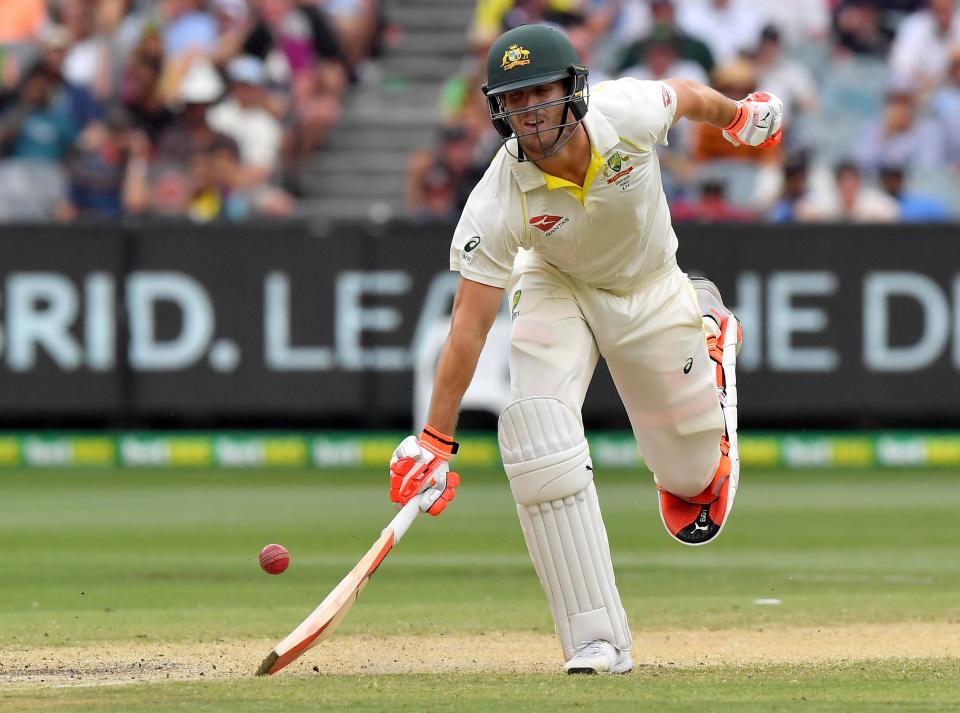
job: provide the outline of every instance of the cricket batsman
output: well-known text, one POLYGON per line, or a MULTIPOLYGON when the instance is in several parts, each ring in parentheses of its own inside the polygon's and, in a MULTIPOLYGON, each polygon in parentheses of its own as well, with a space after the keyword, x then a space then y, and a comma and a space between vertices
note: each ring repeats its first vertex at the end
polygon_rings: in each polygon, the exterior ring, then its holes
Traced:
POLYGON ((437 516, 453 498, 460 479, 448 466, 458 447, 453 436, 462 397, 470 383, 487 335, 508 290, 513 321, 509 362, 513 402, 501 414, 498 431, 500 450, 528 549, 551 609, 568 673, 622 673, 632 670, 630 630, 617 588, 580 411, 599 356, 604 357, 627 412, 640 451, 657 484, 661 519, 671 537, 686 545, 702 545, 715 539, 728 520, 739 478, 735 366, 742 330, 710 280, 687 277, 676 264, 677 243, 663 189, 655 145, 666 144, 669 128, 681 117, 715 126, 736 146, 768 147, 779 143, 782 133, 782 101, 759 90, 738 102, 691 80, 641 81, 626 77, 588 88, 588 71, 563 33, 547 26, 527 24, 502 34, 488 52, 485 92, 492 123, 505 142, 467 202, 451 243, 450 267, 461 274, 453 308, 451 329, 437 367, 427 426, 398 445, 391 461, 391 499, 400 504, 425 491, 421 509, 437 516))

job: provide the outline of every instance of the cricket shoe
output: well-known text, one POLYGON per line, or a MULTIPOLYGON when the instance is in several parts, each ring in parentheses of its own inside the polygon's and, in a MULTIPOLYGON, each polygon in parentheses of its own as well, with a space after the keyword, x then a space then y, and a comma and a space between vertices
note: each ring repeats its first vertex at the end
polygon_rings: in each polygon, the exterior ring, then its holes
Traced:
POLYGON ((717 391, 725 423, 725 431, 720 440, 720 459, 716 472, 707 487, 698 495, 684 499, 660 488, 659 495, 661 518, 668 532, 683 545, 698 546, 708 543, 719 535, 726 523, 737 491, 740 467, 737 443, 737 415, 736 358, 742 342, 742 330, 738 319, 722 303, 718 290, 708 279, 692 278, 699 300, 706 313, 704 319, 708 355, 716 366, 717 391))
POLYGON ((632 670, 633 664, 629 651, 620 651, 610 643, 602 640, 585 643, 578 647, 574 656, 563 666, 566 673, 573 674, 627 673, 632 670))

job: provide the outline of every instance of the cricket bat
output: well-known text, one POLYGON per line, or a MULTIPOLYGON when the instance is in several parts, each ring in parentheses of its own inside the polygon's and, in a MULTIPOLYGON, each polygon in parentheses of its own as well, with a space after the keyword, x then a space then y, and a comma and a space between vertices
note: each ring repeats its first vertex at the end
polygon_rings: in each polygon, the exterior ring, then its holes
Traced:
POLYGON ((308 650, 331 636, 336 628, 348 612, 371 577, 388 554, 402 537, 420 512, 419 506, 421 495, 410 500, 398 513, 382 532, 380 536, 367 553, 327 596, 313 612, 271 651, 261 664, 257 672, 257 676, 271 675, 287 666, 308 650))

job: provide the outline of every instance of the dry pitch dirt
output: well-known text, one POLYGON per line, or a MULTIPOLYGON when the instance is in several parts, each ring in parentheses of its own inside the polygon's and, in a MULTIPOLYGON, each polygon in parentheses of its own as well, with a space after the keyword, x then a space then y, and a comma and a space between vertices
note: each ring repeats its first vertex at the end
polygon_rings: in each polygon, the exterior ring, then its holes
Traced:
MULTIPOLYGON (((960 658, 960 621, 852 625, 839 627, 652 631, 635 634, 633 656, 637 665, 670 665, 681 666, 770 663, 817 663, 890 658, 960 658)), ((151 644, 147 641, 111 641, 71 647, 0 648, 0 687, 102 685, 170 680, 203 680, 251 676, 275 642, 261 640, 151 644)), ((482 635, 382 636, 339 636, 308 652, 279 675, 428 673, 559 673, 559 646, 554 637, 530 632, 494 632, 482 635)))

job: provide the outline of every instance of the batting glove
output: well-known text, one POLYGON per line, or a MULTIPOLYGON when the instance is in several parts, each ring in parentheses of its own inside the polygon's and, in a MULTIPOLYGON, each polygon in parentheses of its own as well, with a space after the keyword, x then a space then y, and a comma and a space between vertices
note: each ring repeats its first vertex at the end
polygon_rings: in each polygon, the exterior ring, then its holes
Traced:
POLYGON ((782 137, 783 111, 783 103, 779 98, 766 92, 758 91, 737 102, 737 112, 733 121, 722 130, 723 136, 731 143, 738 147, 744 145, 761 148, 773 146, 779 143, 782 137))
POLYGON ((459 483, 459 474, 449 471, 449 459, 458 451, 458 443, 427 425, 419 437, 411 436, 404 439, 394 452, 390 462, 391 485, 390 494, 391 500, 401 506, 405 505, 411 498, 421 493, 426 493, 421 500, 420 509, 434 516, 439 515, 455 496, 455 490, 459 483))

